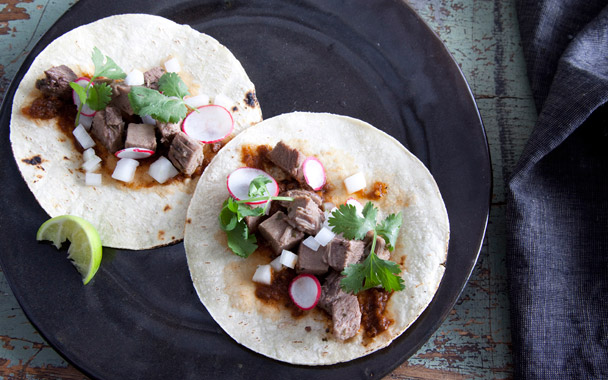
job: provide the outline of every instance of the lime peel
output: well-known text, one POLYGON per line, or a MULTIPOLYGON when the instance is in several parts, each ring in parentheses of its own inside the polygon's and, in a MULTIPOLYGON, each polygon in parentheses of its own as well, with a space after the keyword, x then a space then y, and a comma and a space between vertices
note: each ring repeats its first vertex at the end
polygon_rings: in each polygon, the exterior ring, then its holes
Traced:
POLYGON ((68 249, 68 258, 76 268, 81 275, 85 285, 91 280, 97 271, 101 262, 102 254, 102 245, 101 240, 97 231, 93 225, 84 219, 73 215, 62 215, 50 219, 43 223, 37 232, 36 239, 39 241, 51 241, 58 250, 66 239, 70 241, 70 246, 68 249))

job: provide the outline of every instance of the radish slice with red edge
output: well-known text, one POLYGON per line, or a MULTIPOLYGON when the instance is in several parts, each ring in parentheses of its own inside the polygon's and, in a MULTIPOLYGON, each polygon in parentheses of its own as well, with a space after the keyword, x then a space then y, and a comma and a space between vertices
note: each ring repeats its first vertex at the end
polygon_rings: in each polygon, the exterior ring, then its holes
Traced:
MULTIPOLYGON (((96 111, 92 109, 88 106, 85 103, 82 107, 81 111, 81 115, 88 116, 86 117, 91 117, 95 115, 96 111)), ((90 83, 90 79, 85 77, 80 77, 74 82, 84 88, 90 83)), ((73 90, 73 98, 74 104, 78 107, 80 107, 81 101, 79 96, 77 92, 73 90)))
POLYGON ((289 294, 291 299, 297 307, 303 310, 309 310, 315 307, 320 299, 321 291, 321 286, 319 280, 314 275, 303 273, 294 278, 289 287, 289 294))
POLYGON ((184 133, 195 139, 204 143, 214 143, 222 140, 233 132, 234 126, 233 118, 230 112, 224 107, 216 105, 208 105, 199 107, 194 111, 187 115, 182 124, 182 129, 184 133))
MULTIPOLYGON (((279 192, 279 188, 278 184, 274 178, 262 170, 248 167, 243 167, 238 169, 237 169, 230 174, 227 179, 227 187, 230 194, 235 200, 243 200, 249 198, 249 187, 251 182, 259 175, 263 175, 270 179, 271 183, 267 183, 266 187, 270 196, 276 196, 279 192)), ((250 204, 258 205, 263 204, 267 201, 258 201, 256 202, 246 202, 250 204)))
POLYGON ((358 201, 354 198, 351 197, 346 200, 345 204, 354 206, 356 210, 358 216, 363 217, 363 213, 364 206, 358 201))
POLYGON ((321 189, 325 185, 326 181, 326 175, 324 167, 322 163, 315 157, 309 157, 305 159, 302 165, 303 174, 307 183, 312 189, 316 191, 321 189))
POLYGON ((151 156, 156 152, 143 148, 130 147, 132 148, 126 148, 115 152, 115 156, 119 158, 141 159, 146 158, 151 156))

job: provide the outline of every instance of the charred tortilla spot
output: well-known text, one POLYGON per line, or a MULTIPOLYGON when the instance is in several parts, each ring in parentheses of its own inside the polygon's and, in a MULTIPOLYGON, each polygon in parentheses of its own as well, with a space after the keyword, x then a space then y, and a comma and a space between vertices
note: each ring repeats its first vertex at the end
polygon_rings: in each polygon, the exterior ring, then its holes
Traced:
POLYGON ((237 106, 233 106, 232 110, 233 112, 237 112, 238 111, 238 107, 237 106))
POLYGON ((164 234, 165 236, 165 231, 161 230, 159 230, 158 234, 158 238, 159 240, 163 240, 165 239, 164 234))
POLYGON ((22 159, 22 162, 33 166, 37 166, 41 164, 42 162, 42 158, 38 155, 32 156, 34 157, 22 159))
POLYGON ((170 210, 171 210, 171 206, 167 204, 164 208, 163 211, 166 212, 170 210))
POLYGON ((191 224, 192 223, 192 219, 191 218, 187 218, 186 222, 187 224, 191 224))
POLYGON ((66 156, 63 157, 64 160, 68 160, 68 161, 71 159, 66 156))
POLYGON ((312 330, 311 326, 306 326, 305 329, 306 332, 310 332, 312 330))
POLYGON ((250 106, 254 108, 257 104, 257 99, 254 91, 250 91, 246 93, 245 99, 245 103, 250 106))

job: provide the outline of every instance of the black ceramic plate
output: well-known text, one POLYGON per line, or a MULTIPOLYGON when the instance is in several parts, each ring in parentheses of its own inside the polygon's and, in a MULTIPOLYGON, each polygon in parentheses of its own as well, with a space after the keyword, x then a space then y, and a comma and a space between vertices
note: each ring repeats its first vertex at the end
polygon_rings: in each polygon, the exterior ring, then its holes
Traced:
MULTIPOLYGON (((2 236, 0 256, 4 272, 25 313, 42 334, 69 361, 92 377, 108 379, 129 378, 161 379, 222 378, 252 379, 283 378, 345 379, 356 377, 380 378, 413 354, 436 330, 452 308, 466 282, 477 259, 487 223, 491 185, 491 171, 486 138, 474 100, 461 72, 441 42, 409 7, 399 0, 303 1, 254 0, 198 1, 145 1, 80 1, 49 30, 26 60, 8 92, 1 111, 0 229, 2 236), (418 320, 386 349, 349 363, 323 367, 295 366, 267 359, 235 343, 217 325, 199 301, 190 282, 183 243, 150 251, 123 251, 106 249, 100 270, 90 285, 83 286, 70 263, 50 246, 36 244, 35 231, 47 217, 23 181, 13 159, 8 137, 11 101, 17 85, 34 58, 53 39, 75 27, 114 13, 143 12, 157 14, 210 34, 234 52, 255 84, 265 118, 292 111, 322 111, 352 116, 368 122, 396 137, 427 165, 437 181, 445 201, 451 222, 451 238, 445 275, 434 300, 418 320)), ((398 166, 399 162, 387 162, 386 166, 398 166)))

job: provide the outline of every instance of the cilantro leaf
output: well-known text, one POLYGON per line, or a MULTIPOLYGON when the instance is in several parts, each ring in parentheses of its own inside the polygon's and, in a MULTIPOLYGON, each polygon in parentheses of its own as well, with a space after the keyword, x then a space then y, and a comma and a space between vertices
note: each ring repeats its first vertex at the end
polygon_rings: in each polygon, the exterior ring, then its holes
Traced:
POLYGON ((268 177, 263 175, 259 175, 250 182, 248 194, 249 198, 262 197, 269 194, 266 185, 272 182, 268 177))
POLYGON ((238 217, 236 213, 231 209, 229 204, 229 200, 226 200, 223 204, 222 210, 221 210, 218 218, 219 220, 220 226, 224 231, 228 231, 233 230, 238 222, 238 217))
POLYGON ((98 111, 104 109, 109 103, 111 101, 112 91, 111 87, 105 83, 95 83, 89 90, 88 97, 86 103, 92 110, 98 111))
POLYGON ((248 257, 252 253, 257 249, 256 239, 255 235, 249 233, 246 223, 242 222, 236 224, 235 228, 229 231, 226 231, 228 247, 237 255, 244 258, 248 257))
POLYGON ((184 102, 180 99, 170 98, 154 90, 144 87, 132 87, 128 95, 129 100, 134 112, 139 115, 149 115, 162 122, 168 122, 177 123, 187 115, 187 108, 184 102))
POLYGON ((345 291, 355 293, 381 285, 387 292, 403 290, 405 288, 403 279, 398 275, 401 270, 397 264, 391 261, 378 258, 376 254, 372 252, 368 256, 363 263, 353 264, 346 267, 342 274, 346 276, 341 281, 341 286, 345 291))
POLYGON ((399 230, 402 224, 402 216, 400 211, 398 214, 391 214, 387 217, 376 227, 376 231, 378 235, 382 236, 386 242, 388 249, 392 252, 395 246, 395 245, 399 230))
POLYGON ((110 57, 104 56, 98 48, 94 46, 92 56, 92 60, 94 64, 95 69, 94 78, 101 77, 105 77, 111 79, 122 79, 126 77, 126 75, 123 71, 110 57))
POLYGON ((180 98, 180 99, 184 97, 189 94, 188 88, 177 73, 171 72, 167 72, 161 76, 158 82, 159 90, 165 95, 170 97, 173 96, 180 98))
POLYGON ((338 209, 334 211, 329 219, 329 224, 333 229, 336 234, 342 233, 345 238, 352 239, 362 240, 365 236, 367 232, 374 229, 376 225, 375 218, 376 218, 377 210, 370 201, 365 206, 362 213, 363 217, 359 216, 354 205, 348 204, 340 205, 338 209))
POLYGON ((83 98, 86 102, 87 98, 87 92, 85 88, 74 82, 70 82, 69 84, 72 89, 78 94, 79 98, 81 101, 82 103, 83 98))

